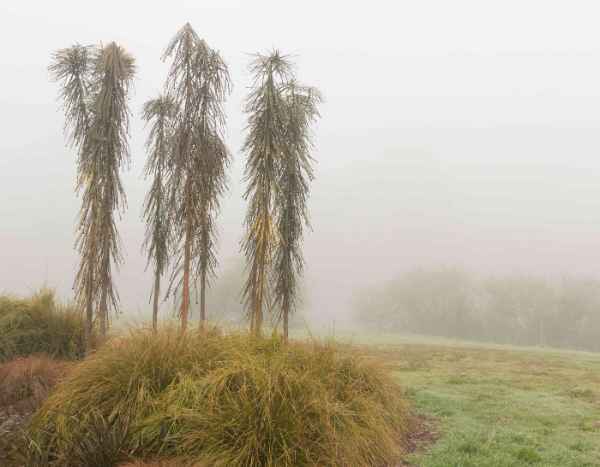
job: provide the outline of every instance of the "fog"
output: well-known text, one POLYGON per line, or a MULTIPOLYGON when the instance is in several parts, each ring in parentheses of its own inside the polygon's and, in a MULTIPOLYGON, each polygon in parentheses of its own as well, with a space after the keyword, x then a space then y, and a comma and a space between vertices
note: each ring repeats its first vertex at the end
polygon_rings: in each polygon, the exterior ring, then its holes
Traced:
POLYGON ((224 265, 238 257, 244 211, 242 173, 245 157, 240 151, 246 122, 242 107, 251 79, 247 70, 250 54, 276 48, 294 57, 301 82, 319 87, 325 98, 315 132, 316 177, 309 202, 313 229, 305 238, 307 313, 314 318, 344 317, 356 292, 417 267, 453 266, 480 274, 529 274, 554 277, 571 276, 600 277, 600 32, 596 25, 600 7, 593 1, 506 1, 334 2, 228 1, 117 2, 33 1, 4 1, 0 7, 0 291, 27 293, 43 284, 54 287, 68 300, 79 258, 73 248, 75 220, 81 200, 74 194, 76 153, 65 146, 62 110, 47 70, 52 51, 76 43, 119 42, 135 56, 138 68, 132 100, 131 165, 123 177, 129 205, 119 225, 126 259, 116 277, 123 310, 149 312, 150 277, 141 248, 144 226, 141 220, 142 201, 149 182, 143 179, 145 131, 139 116, 143 102, 161 91, 167 67, 159 58, 171 36, 187 21, 228 61, 235 89, 226 106, 228 114, 227 142, 234 155, 228 191, 220 218, 219 258, 224 265))

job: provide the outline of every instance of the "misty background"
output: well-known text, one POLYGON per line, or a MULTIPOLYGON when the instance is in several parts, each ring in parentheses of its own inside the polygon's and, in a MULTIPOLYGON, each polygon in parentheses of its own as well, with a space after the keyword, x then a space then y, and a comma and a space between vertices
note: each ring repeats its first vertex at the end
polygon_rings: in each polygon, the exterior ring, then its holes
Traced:
POLYGON ((73 247, 75 222, 81 199, 75 196, 75 152, 65 146, 62 110, 47 70, 52 51, 72 45, 117 41, 135 57, 138 69, 131 101, 131 168, 122 175, 129 205, 119 225, 126 259, 116 277, 123 310, 150 312, 148 301, 152 278, 141 250, 144 228, 141 218, 142 202, 149 183, 143 179, 145 129, 139 117, 143 102, 161 92, 167 68, 160 58, 169 40, 186 21, 228 61, 235 89, 226 106, 228 115, 227 142, 234 158, 230 171, 230 189, 223 201, 220 225, 219 261, 225 266, 239 263, 244 212, 242 173, 246 157, 240 152, 246 120, 241 110, 251 80, 247 69, 251 54, 276 48, 294 57, 301 82, 320 88, 325 98, 315 130, 315 175, 309 206, 314 231, 305 235, 306 312, 310 320, 344 320, 358 293, 415 268, 457 267, 475 274, 532 275, 548 278, 575 277, 600 278, 600 32, 596 24, 600 8, 594 1, 486 1, 476 0, 401 2, 376 1, 330 2, 241 1, 104 2, 42 1, 2 1, 0 17, 0 291, 26 294, 45 283, 69 300, 78 257, 73 247))

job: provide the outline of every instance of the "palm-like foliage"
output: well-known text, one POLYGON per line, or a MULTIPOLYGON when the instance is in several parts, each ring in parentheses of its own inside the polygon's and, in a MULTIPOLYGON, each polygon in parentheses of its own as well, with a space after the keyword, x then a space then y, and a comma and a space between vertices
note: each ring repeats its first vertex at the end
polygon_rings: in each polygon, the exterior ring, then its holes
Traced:
POLYGON ((90 86, 91 61, 95 48, 77 44, 72 47, 58 50, 52 55, 52 63, 49 68, 53 78, 61 83, 59 97, 63 103, 65 115, 65 130, 71 144, 79 148, 81 145, 89 127, 90 117, 88 110, 91 92, 90 86))
MULTIPOLYGON (((83 143, 89 129, 91 116, 89 110, 92 91, 90 90, 91 57, 95 50, 91 47, 77 44, 69 48, 61 49, 54 53, 49 70, 55 80, 61 84, 59 97, 63 103, 65 115, 65 132, 70 143, 78 149, 78 191, 86 179, 92 181, 93 174, 83 174, 83 143)), ((75 282, 78 301, 86 310, 85 340, 89 343, 92 330, 94 303, 94 268, 96 244, 95 236, 89 236, 86 254, 82 256, 82 265, 84 262, 89 266, 85 272, 81 273, 81 265, 75 282), (78 278, 87 273, 87 280, 84 286, 78 278)), ((85 201, 80 213, 80 221, 84 214, 85 201)), ((96 218, 95 208, 90 214, 90 218, 96 218)))
POLYGON ((99 317, 101 335, 105 335, 108 327, 108 310, 117 308, 118 296, 112 282, 112 266, 121 262, 120 245, 115 220, 115 213, 121 212, 125 205, 125 195, 120 177, 120 169, 130 160, 127 140, 129 120, 128 93, 135 69, 133 58, 122 48, 113 42, 103 47, 85 47, 78 45, 57 51, 54 55, 50 70, 54 77, 62 86, 60 95, 64 103, 67 129, 70 141, 78 148, 78 169, 77 190, 83 194, 77 229, 76 247, 81 255, 80 265, 75 279, 75 298, 86 310, 86 335, 88 339, 92 329, 94 313, 99 317))
POLYGON ((214 135, 207 138, 207 147, 205 155, 202 159, 204 164, 203 172, 204 186, 204 192, 201 200, 200 211, 200 219, 198 233, 194 240, 194 249, 197 253, 196 264, 196 274, 200 280, 200 326, 204 328, 206 324, 206 288, 210 279, 214 276, 217 263, 215 252, 217 232, 215 218, 219 211, 220 207, 219 201, 227 186, 227 178, 225 170, 230 160, 229 152, 220 137, 214 135))
POLYGON ((263 321, 263 308, 270 306, 269 270, 276 238, 276 228, 273 222, 272 213, 273 194, 278 177, 277 170, 280 158, 285 146, 285 133, 288 105, 282 91, 292 74, 291 66, 287 59, 276 52, 269 56, 257 55, 249 68, 254 76, 252 90, 247 100, 245 110, 249 114, 248 133, 243 148, 248 155, 245 171, 245 180, 248 184, 244 196, 249 202, 245 223, 247 232, 242 245, 248 265, 248 275, 243 291, 243 296, 249 313, 251 330, 256 334, 260 334, 263 321))
POLYGON ((320 95, 316 90, 296 85, 291 64, 286 57, 276 51, 267 56, 257 55, 249 68, 254 75, 252 90, 247 100, 246 111, 249 115, 248 134, 243 148, 248 155, 245 173, 245 179, 248 184, 245 194, 249 204, 245 221, 247 232, 243 245, 248 265, 248 276, 243 290, 243 294, 250 318, 252 332, 259 335, 261 331, 264 308, 278 307, 279 317, 283 317, 284 337, 288 334, 289 313, 294 309, 297 299, 297 279, 303 268, 301 245, 303 226, 308 223, 306 204, 310 181, 313 177, 310 152, 311 146, 310 125, 318 116, 317 105, 320 101, 320 95))
POLYGON ((309 182, 313 179, 312 160, 310 153, 312 147, 310 129, 310 124, 319 116, 317 106, 321 99, 319 92, 312 88, 301 87, 292 81, 284 90, 287 107, 287 114, 283 150, 279 160, 276 196, 274 210, 279 239, 275 247, 273 270, 274 278, 274 294, 275 304, 283 321, 283 330, 284 340, 288 339, 289 314, 296 307, 298 287, 298 277, 302 272, 304 263, 301 246, 304 225, 309 225, 308 213, 306 203, 309 192, 309 182))
POLYGON ((173 100, 167 96, 160 96, 145 103, 142 115, 143 120, 150 125, 150 130, 146 145, 149 155, 145 170, 146 176, 152 176, 153 180, 144 202, 144 216, 146 223, 146 232, 144 246, 148 255, 148 263, 152 262, 154 269, 154 285, 152 290, 153 302, 153 330, 157 329, 158 307, 160 292, 160 281, 168 265, 171 229, 168 217, 168 195, 165 182, 168 175, 173 127, 173 119, 176 114, 177 109, 173 100))
MULTIPOLYGON (((164 53, 163 59, 171 58, 172 62, 167 80, 167 91, 177 106, 178 111, 174 118, 174 130, 168 186, 172 214, 175 226, 175 248, 178 254, 170 286, 183 291, 180 312, 182 328, 186 328, 189 314, 191 274, 200 274, 203 297, 207 279, 213 273, 216 262, 214 251, 215 243, 215 226, 214 219, 219 209, 219 197, 226 188, 226 177, 225 170, 231 157, 223 141, 223 129, 225 122, 223 103, 231 88, 228 70, 220 55, 199 38, 190 25, 186 24, 174 37, 164 53)), ((203 299, 202 318, 206 317, 203 299)))

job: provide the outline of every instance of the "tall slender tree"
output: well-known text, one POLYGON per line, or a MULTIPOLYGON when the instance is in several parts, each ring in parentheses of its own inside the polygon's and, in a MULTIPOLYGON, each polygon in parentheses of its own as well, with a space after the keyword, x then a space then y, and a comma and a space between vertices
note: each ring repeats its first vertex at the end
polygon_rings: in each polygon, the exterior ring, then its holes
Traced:
POLYGON ((270 294, 269 275, 274 247, 277 240, 277 231, 273 221, 273 194, 278 177, 277 170, 279 162, 285 143, 285 132, 288 104, 282 91, 292 75, 291 65, 283 55, 276 51, 269 56, 257 55, 250 65, 250 70, 254 77, 252 88, 244 109, 248 115, 248 133, 242 149, 247 153, 247 159, 244 178, 247 184, 244 197, 249 203, 245 220, 246 235, 241 245, 247 260, 248 275, 243 291, 243 296, 249 315, 251 332, 257 335, 261 333, 264 309, 270 307, 270 294))
MULTIPOLYGON (((65 133, 70 144, 76 148, 78 153, 77 166, 78 171, 77 182, 77 190, 81 191, 84 186, 94 179, 94 173, 83 173, 85 166, 83 162, 83 143, 90 126, 90 113, 89 109, 92 91, 90 81, 91 68, 90 63, 94 48, 77 44, 69 48, 61 49, 54 53, 49 69, 53 78, 61 85, 59 96, 63 104, 65 116, 65 133)), ((85 341, 89 348, 94 315, 94 268, 96 252, 96 241, 92 229, 87 230, 87 246, 84 253, 80 250, 82 254, 80 267, 76 277, 75 286, 76 299, 85 310, 85 341)), ((86 196, 81 210, 79 227, 87 215, 85 211, 87 206, 90 220, 96 218, 95 205, 90 206, 86 196)), ((77 242, 79 243, 79 233, 77 242)))
POLYGON ((313 177, 311 150, 312 146, 310 125, 319 115, 317 106, 321 99, 319 92, 313 88, 302 87, 291 81, 283 90, 287 107, 281 156, 278 160, 276 191, 274 202, 275 221, 280 239, 275 246, 273 270, 274 278, 274 302, 283 321, 283 338, 287 342, 289 331, 289 315, 296 307, 298 288, 298 278, 302 273, 304 262, 301 247, 304 225, 309 226, 309 221, 306 203, 309 192, 309 184, 313 177))
MULTIPOLYGON (((168 93, 177 105, 178 111, 174 119, 174 130, 170 173, 168 183, 171 207, 175 226, 175 243, 178 255, 171 281, 171 287, 182 292, 180 313, 182 330, 187 328, 190 303, 190 286, 193 274, 200 273, 203 291, 209 275, 213 272, 216 259, 214 252, 214 217, 218 209, 218 197, 226 187, 225 169, 231 157, 223 141, 223 130, 225 123, 223 104, 231 89, 228 68, 218 53, 210 48, 205 41, 200 39, 188 22, 173 38, 163 55, 163 59, 172 59, 166 87, 168 93)), ((202 316, 206 316, 203 307, 202 316)))
POLYGON ((206 289, 209 284, 210 279, 214 276, 217 263, 215 252, 217 235, 215 218, 220 209, 220 199, 227 186, 227 176, 225 170, 229 163, 231 157, 220 136, 212 135, 207 138, 207 145, 205 154, 202 159, 204 166, 202 171, 204 180, 203 184, 204 188, 201 200, 199 230, 196 239, 197 262, 196 273, 200 281, 200 328, 204 329, 207 321, 206 302, 206 289))
POLYGON ((161 279, 168 266, 169 253, 171 232, 168 207, 168 195, 165 184, 168 174, 168 164, 170 159, 171 141, 173 130, 173 119, 176 114, 176 104, 167 96, 161 96, 146 102, 143 109, 142 117, 150 126, 150 130, 146 145, 149 154, 145 169, 146 177, 153 177, 151 186, 146 196, 144 207, 144 216, 146 223, 146 233, 144 243, 148 256, 148 264, 152 261, 154 270, 154 283, 151 295, 153 302, 152 324, 153 330, 157 330, 158 313, 161 279))
POLYGON ((50 70, 54 78, 62 85, 60 94, 64 104, 68 137, 78 151, 78 166, 77 191, 83 193, 77 229, 76 247, 80 253, 81 259, 75 280, 75 298, 86 311, 86 341, 89 347, 95 314, 97 316, 101 335, 106 335, 109 322, 108 311, 118 307, 118 295, 112 281, 112 266, 121 263, 120 243, 114 216, 124 209, 126 201, 119 170, 129 161, 127 136, 129 122, 128 91, 135 72, 134 59, 122 48, 113 42, 103 47, 86 47, 78 45, 57 51, 54 55, 50 70))

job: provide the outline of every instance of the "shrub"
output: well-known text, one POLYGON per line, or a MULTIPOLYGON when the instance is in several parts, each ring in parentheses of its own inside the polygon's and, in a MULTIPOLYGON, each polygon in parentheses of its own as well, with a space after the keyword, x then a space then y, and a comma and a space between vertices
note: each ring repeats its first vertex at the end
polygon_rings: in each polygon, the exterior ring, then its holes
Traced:
POLYGON ((331 345, 308 343, 282 344, 278 339, 256 338, 240 334, 192 333, 182 336, 176 331, 166 329, 155 335, 145 331, 135 331, 128 337, 113 340, 79 365, 49 398, 34 417, 29 428, 31 458, 28 465, 109 466, 134 460, 151 460, 173 458, 208 466, 243 466, 390 465, 400 458, 408 423, 407 409, 398 387, 383 371, 346 350, 342 351, 331 345))
POLYGON ((20 414, 30 413, 37 409, 47 397, 50 391, 66 373, 69 366, 67 362, 52 359, 44 355, 18 358, 0 365, 0 410, 20 414))
POLYGON ((84 355, 83 322, 81 314, 72 307, 58 304, 53 291, 47 289, 43 289, 31 297, 26 299, 16 298, 8 296, 0 296, 0 361, 6 361, 17 357, 43 353, 59 358, 66 359, 80 358, 84 355))
POLYGON ((28 418, 42 403, 46 398, 51 390, 64 375, 70 366, 68 362, 53 360, 46 356, 32 356, 13 360, 0 365, 0 465, 7 466, 11 465, 18 466, 24 465, 22 450, 22 429, 28 418))

